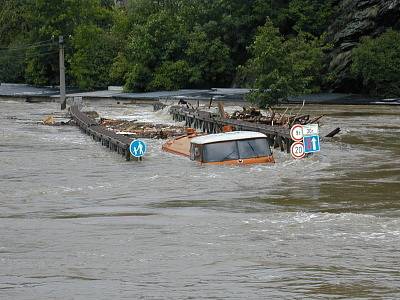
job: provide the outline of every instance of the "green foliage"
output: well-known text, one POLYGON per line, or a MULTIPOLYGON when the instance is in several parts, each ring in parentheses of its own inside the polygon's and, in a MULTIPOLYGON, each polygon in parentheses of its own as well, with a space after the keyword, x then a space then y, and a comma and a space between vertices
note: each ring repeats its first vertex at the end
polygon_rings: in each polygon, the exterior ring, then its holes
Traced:
POLYGON ((147 90, 147 85, 151 82, 152 76, 151 70, 142 64, 138 63, 139 64, 132 65, 129 70, 125 75, 125 81, 124 90, 127 91, 135 91, 142 92, 147 90))
POLYGON ((189 37, 188 42, 188 46, 185 53, 186 54, 186 58, 192 70, 192 75, 190 79, 191 84, 197 87, 206 87, 211 85, 215 86, 225 86, 229 84, 233 71, 233 63, 230 57, 230 50, 228 46, 222 43, 220 39, 209 40, 205 32, 201 31, 200 27, 196 29, 189 37))
POLYGON ((290 95, 298 95, 319 91, 319 84, 318 80, 321 69, 323 57, 323 50, 319 40, 308 34, 300 33, 297 37, 286 39, 280 34, 278 29, 274 27, 271 21, 267 21, 265 25, 261 27, 250 49, 252 57, 244 68, 244 72, 247 73, 247 76, 254 79, 253 92, 249 95, 248 99, 262 107, 274 105, 281 100, 285 100, 290 95))
POLYGON ((91 89, 97 87, 105 87, 111 82, 110 73, 110 69, 113 62, 113 57, 115 50, 116 44, 112 36, 108 33, 94 25, 82 25, 75 30, 72 43, 75 50, 71 60, 71 74, 80 88, 85 89, 91 89))
POLYGON ((23 44, 23 39, 19 36, 10 44, 8 49, 0 49, 0 82, 25 82, 25 70, 26 66, 25 62, 26 50, 23 44))
POLYGON ((192 6, 182 2, 182 6, 177 6, 172 2, 161 2, 158 7, 155 3, 150 4, 154 9, 142 9, 147 4, 138 0, 132 2, 124 21, 118 22, 117 27, 126 33, 127 44, 125 48, 120 52, 114 61, 112 74, 119 79, 130 78, 124 88, 131 90, 139 90, 172 89, 188 87, 224 86, 229 84, 233 77, 233 69, 230 48, 219 39, 207 34, 202 26, 194 22, 190 16, 197 15, 192 6), (140 69, 146 69, 151 73, 147 76, 137 76, 140 69), (138 6, 142 11, 150 15, 146 17, 141 14, 138 18, 136 14, 138 6), (131 81, 136 78, 142 80, 136 84, 131 81), (125 63, 133 67, 124 67, 125 63))
POLYGON ((0 0, 0 8, 1 6, 0 15, 0 45, 1 47, 14 44, 24 35, 24 31, 27 25, 24 19, 24 9, 23 0, 0 0))
MULTIPOLYGON (((83 25, 89 25, 94 24, 102 28, 106 28, 110 26, 112 18, 111 9, 109 1, 93 0, 38 0, 34 1, 16 0, 2 0, 4 9, 0 14, 0 47, 11 48, 17 39, 21 46, 21 50, 9 52, 9 56, 20 61, 25 61, 18 66, 24 66, 23 72, 19 69, 14 76, 8 76, 7 80, 17 81, 22 75, 25 82, 39 85, 58 84, 59 79, 58 60, 58 35, 64 35, 66 43, 66 55, 67 71, 69 68, 68 64, 71 56, 70 39, 74 34, 77 28, 83 25)), ((0 64, 0 73, 5 72, 4 64, 0 64)), ((72 79, 68 76, 69 82, 72 79)))
POLYGON ((149 90, 177 90, 186 87, 188 83, 191 76, 191 72, 188 62, 181 60, 177 60, 179 61, 173 62, 168 61, 163 64, 155 71, 154 78, 149 85, 149 90))
POLYGON ((312 34, 316 36, 320 36, 328 27, 330 23, 335 12, 335 6, 333 0, 292 0, 289 4, 286 14, 287 17, 294 23, 293 28, 296 32, 307 32, 312 34))
MULTIPOLYGON (((38 85, 57 85, 59 81, 58 36, 63 34, 65 41, 67 84, 86 89, 100 88, 112 84, 124 85, 126 91, 145 91, 165 89, 225 87, 238 84, 247 85, 254 89, 248 98, 262 106, 271 105, 288 96, 318 91, 321 85, 321 70, 326 64, 323 53, 327 46, 323 46, 324 33, 335 14, 335 0, 217 0, 157 0, 129 0, 127 7, 114 6, 114 0, 0 0, 0 81, 28 82, 38 85)), ((353 74, 364 81, 365 89, 374 94, 398 95, 399 75, 398 53, 399 47, 398 33, 391 31, 376 40, 364 39, 360 47, 354 50, 353 74)))
POLYGON ((391 29, 374 39, 369 37, 363 38, 359 46, 353 50, 353 62, 351 68, 353 74, 361 78, 366 91, 375 96, 400 96, 400 32, 392 30, 391 29))

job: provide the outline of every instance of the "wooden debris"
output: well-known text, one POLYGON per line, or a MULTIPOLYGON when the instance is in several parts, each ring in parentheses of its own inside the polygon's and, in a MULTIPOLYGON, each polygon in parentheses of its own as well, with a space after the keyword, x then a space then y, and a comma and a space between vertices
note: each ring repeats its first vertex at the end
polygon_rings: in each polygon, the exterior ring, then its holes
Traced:
POLYGON ((73 122, 68 116, 64 115, 58 115, 54 114, 56 115, 45 116, 47 117, 43 118, 41 122, 38 123, 41 124, 49 126, 54 126, 71 125, 72 121, 73 122))
POLYGON ((331 132, 324 137, 331 138, 333 137, 339 133, 340 133, 341 129, 339 128, 337 128, 331 132))
POLYGON ((158 111, 164 109, 167 105, 164 104, 158 101, 159 102, 154 103, 153 106, 153 111, 158 111))
POLYGON ((90 118, 94 119, 99 118, 99 114, 95 111, 84 111, 85 114, 90 118))
POLYGON ((222 102, 218 102, 218 108, 219 114, 221 118, 224 118, 228 116, 230 116, 225 113, 223 102, 222 104, 222 102))
POLYGON ((164 139, 172 137, 179 136, 185 134, 185 128, 178 126, 172 126, 159 124, 155 124, 142 122, 137 122, 137 120, 132 121, 120 120, 109 119, 101 118, 99 124, 101 126, 103 126, 117 134, 138 138, 157 138, 164 139))
POLYGON ((44 125, 54 125, 55 123, 54 117, 52 116, 49 116, 45 117, 42 121, 44 125))
POLYGON ((291 127, 295 124, 299 124, 304 125, 312 123, 317 123, 324 115, 319 116, 311 118, 311 115, 299 115, 302 109, 301 108, 296 115, 292 115, 290 110, 288 114, 288 109, 287 107, 283 113, 276 112, 270 108, 267 115, 263 115, 260 110, 252 107, 248 108, 244 107, 242 111, 236 111, 231 115, 227 118, 246 121, 250 122, 275 126, 291 127))

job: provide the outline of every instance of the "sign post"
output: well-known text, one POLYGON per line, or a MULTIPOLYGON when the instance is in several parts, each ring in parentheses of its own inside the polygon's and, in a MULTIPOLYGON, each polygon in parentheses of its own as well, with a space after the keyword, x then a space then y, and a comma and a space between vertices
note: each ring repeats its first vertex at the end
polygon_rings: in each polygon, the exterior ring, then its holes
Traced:
POLYGON ((66 92, 65 73, 64 53, 64 40, 63 36, 59 36, 59 62, 60 82, 60 94, 61 110, 67 109, 66 108, 66 92))
POLYGON ((292 144, 291 149, 291 154, 293 158, 298 159, 305 157, 306 154, 311 153, 320 152, 320 145, 319 128, 318 124, 313 124, 303 125, 297 124, 292 127, 290 132, 291 138, 296 142, 292 144))

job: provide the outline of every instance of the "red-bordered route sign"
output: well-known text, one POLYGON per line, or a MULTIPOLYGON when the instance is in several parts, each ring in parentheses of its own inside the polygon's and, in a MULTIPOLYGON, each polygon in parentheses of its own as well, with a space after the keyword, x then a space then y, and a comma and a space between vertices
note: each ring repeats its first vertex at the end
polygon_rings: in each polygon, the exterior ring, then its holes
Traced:
POLYGON ((290 149, 292 157, 296 159, 299 159, 304 158, 305 154, 305 150, 304 145, 302 142, 296 142, 292 144, 290 149))
POLYGON ((303 126, 299 124, 296 124, 291 128, 290 133, 292 139, 297 142, 303 140, 303 126))

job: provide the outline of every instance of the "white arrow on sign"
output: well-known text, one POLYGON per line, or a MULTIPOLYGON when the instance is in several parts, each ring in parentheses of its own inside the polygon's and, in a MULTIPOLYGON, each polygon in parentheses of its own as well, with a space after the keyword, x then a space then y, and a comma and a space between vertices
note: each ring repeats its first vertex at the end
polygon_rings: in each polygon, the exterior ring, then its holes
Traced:
POLYGON ((313 150, 316 150, 317 149, 317 145, 316 144, 317 140, 314 138, 312 138, 312 144, 313 150))

